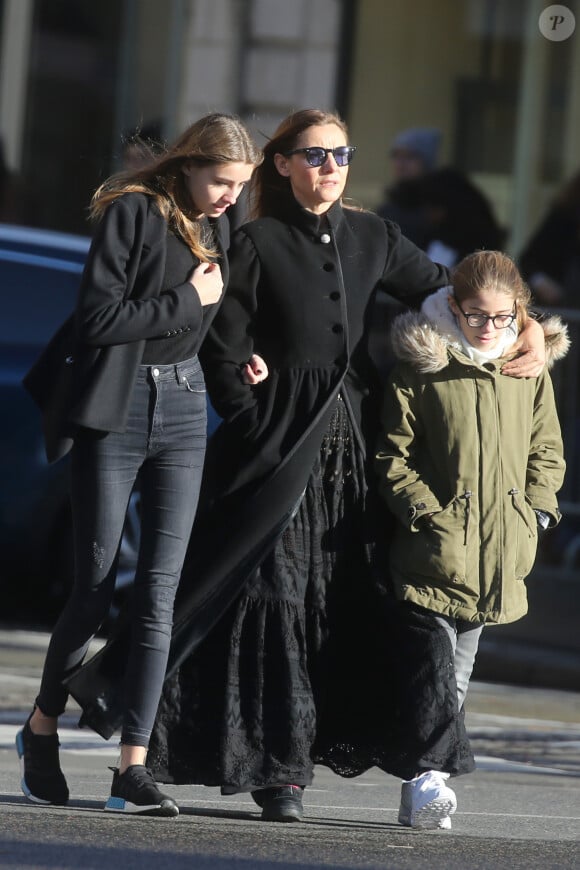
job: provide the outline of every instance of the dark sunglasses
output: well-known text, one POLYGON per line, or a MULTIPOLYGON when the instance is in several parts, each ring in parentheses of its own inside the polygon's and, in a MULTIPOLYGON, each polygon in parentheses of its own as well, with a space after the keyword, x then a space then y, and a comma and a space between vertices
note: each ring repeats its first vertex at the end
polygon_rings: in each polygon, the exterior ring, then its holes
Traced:
POLYGON ((321 167, 326 161, 329 154, 332 154, 337 165, 343 167, 351 163, 357 146, 341 146, 334 148, 326 148, 315 146, 295 149, 287 152, 283 155, 288 157, 297 154, 304 154, 309 165, 313 167, 321 167))

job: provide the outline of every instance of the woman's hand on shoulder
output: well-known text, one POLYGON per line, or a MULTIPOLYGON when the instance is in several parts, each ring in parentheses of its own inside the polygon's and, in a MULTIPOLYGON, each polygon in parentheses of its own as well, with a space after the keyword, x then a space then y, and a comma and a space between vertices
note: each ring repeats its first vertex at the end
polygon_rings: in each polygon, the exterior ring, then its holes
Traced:
POLYGON ((518 378, 537 377, 541 374, 546 362, 545 343, 544 332, 541 326, 536 320, 529 318, 516 343, 513 348, 518 355, 505 364, 502 368, 502 374, 518 378))
POLYGON ((243 383, 247 385, 255 385, 265 380, 269 375, 268 368, 264 360, 259 355, 255 354, 250 358, 250 362, 241 367, 241 375, 243 383))
POLYGON ((223 281, 221 271, 218 263, 200 263, 193 271, 189 279, 194 289, 198 294, 202 306, 213 304, 220 300, 223 290, 223 281))

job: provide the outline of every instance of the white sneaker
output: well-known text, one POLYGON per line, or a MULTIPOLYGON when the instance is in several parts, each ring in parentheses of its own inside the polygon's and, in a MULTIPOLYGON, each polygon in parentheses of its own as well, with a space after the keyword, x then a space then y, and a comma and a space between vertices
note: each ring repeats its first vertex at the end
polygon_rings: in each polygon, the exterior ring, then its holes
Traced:
POLYGON ((451 829, 451 821, 449 816, 455 812, 457 807, 456 794, 444 783, 450 775, 437 771, 429 771, 412 780, 403 782, 401 792, 401 801, 398 819, 400 824, 416 828, 430 829, 434 828, 451 829))

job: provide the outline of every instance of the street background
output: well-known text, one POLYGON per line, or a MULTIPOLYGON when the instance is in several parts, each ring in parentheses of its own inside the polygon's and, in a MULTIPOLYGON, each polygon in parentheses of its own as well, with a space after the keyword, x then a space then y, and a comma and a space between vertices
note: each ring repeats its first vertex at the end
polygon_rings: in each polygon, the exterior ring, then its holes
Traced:
POLYGON ((22 797, 14 739, 35 697, 48 634, 7 628, 0 631, 0 869, 19 868, 112 868, 220 870, 299 870, 303 868, 439 868, 465 870, 472 868, 575 868, 580 867, 580 693, 473 682, 467 701, 467 723, 478 761, 476 773, 453 781, 459 801, 451 832, 410 830, 397 825, 400 782, 376 769, 351 780, 341 779, 325 768, 318 768, 313 786, 305 792, 305 823, 296 825, 263 823, 249 795, 221 797, 217 789, 194 786, 167 787, 182 808, 177 820, 110 816, 102 812, 117 755, 115 740, 106 742, 90 731, 76 729, 76 706, 71 702, 61 733, 62 762, 73 797, 66 808, 33 806, 22 797))

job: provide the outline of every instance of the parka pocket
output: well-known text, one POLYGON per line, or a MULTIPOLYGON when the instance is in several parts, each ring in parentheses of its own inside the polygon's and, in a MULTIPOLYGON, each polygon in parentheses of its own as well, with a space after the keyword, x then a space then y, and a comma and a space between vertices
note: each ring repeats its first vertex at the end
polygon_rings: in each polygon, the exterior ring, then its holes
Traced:
POLYGON ((538 541, 536 516, 531 506, 524 495, 517 488, 512 488, 509 492, 511 503, 515 516, 515 531, 514 540, 515 544, 514 555, 514 572, 516 577, 523 578, 529 574, 535 562, 538 541))
POLYGON ((461 496, 456 496, 440 511, 432 515, 429 520, 423 520, 417 533, 408 532, 404 535, 399 535, 393 551, 393 561, 398 563, 397 567, 406 574, 429 578, 431 584, 437 577, 447 579, 456 584, 463 584, 466 578, 467 544, 471 511, 471 492, 467 492, 461 496))

